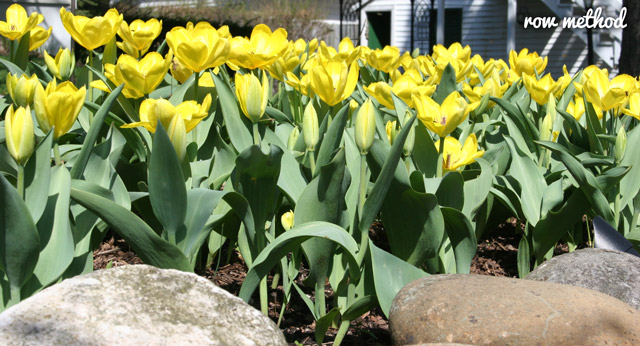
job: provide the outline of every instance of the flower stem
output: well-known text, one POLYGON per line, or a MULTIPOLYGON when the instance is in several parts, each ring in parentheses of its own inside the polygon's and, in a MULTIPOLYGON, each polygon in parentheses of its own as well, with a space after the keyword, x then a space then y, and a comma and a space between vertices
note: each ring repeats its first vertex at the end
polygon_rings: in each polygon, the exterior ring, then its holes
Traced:
POLYGON ((266 276, 261 279, 260 284, 259 293, 260 291, 260 296, 261 312, 266 316, 268 316, 268 291, 267 280, 267 276, 266 276))
POLYGON ((23 200, 24 198, 24 167, 22 164, 18 164, 17 179, 17 188, 19 195, 23 200))
POLYGON ((62 165, 63 163, 63 162, 60 155, 58 143, 55 143, 53 148, 54 154, 54 161, 56 165, 62 165))
MULTIPOLYGON (((93 88, 90 86, 93 80, 93 71, 89 69, 88 72, 88 98, 90 102, 93 102, 93 88)), ((88 62, 88 66, 92 67, 93 69, 93 50, 89 50, 88 62)), ((92 124, 93 120, 94 114, 90 112, 89 115, 89 123, 92 124)))
POLYGON ((259 132, 258 123, 256 122, 257 123, 253 123, 253 133, 254 145, 260 146, 260 136, 259 132))
POLYGON ((333 343, 334 346, 338 346, 340 345, 350 326, 351 321, 347 320, 342 320, 340 326, 333 343))
POLYGON ((437 177, 442 177, 443 175, 444 155, 444 146, 445 138, 441 137, 439 143, 439 148, 438 152, 439 152, 437 163, 437 172, 436 170, 437 177))
POLYGON ((309 157, 310 161, 310 167, 312 175, 313 176, 315 176, 316 166, 314 151, 315 150, 308 150, 309 157))
POLYGON ((201 72, 196 72, 195 75, 194 94, 194 98, 196 102, 198 102, 199 84, 199 80, 202 74, 202 70, 201 72))

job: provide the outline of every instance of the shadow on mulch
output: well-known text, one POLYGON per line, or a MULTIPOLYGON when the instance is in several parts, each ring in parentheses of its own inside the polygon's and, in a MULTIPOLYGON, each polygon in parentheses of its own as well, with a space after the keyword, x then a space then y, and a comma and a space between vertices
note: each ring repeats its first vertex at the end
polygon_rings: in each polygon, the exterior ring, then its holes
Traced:
MULTIPOLYGON (((485 232, 479 241, 476 255, 471 266, 471 273, 475 274, 508 277, 518 277, 517 260, 517 249, 522 233, 520 224, 513 218, 495 228, 485 232)), ((315 345, 315 322, 305 303, 296 292, 292 292, 290 301, 286 306, 279 326, 290 345, 315 345)), ((392 344, 388 321, 382 312, 377 308, 352 321, 349 331, 341 344, 348 346, 352 345, 375 346, 392 344)), ((222 258, 230 258, 229 263, 216 268, 209 268, 197 274, 206 278, 237 297, 247 272, 246 265, 236 252, 228 254, 223 249, 222 258)), ((117 266, 129 264, 141 264, 142 262, 129 248, 124 240, 108 235, 108 240, 100 245, 94 252, 94 270, 103 269, 108 265, 117 266)), ((283 300, 283 289, 280 284, 277 289, 271 291, 269 306, 269 316, 277 323, 283 300)), ((375 222, 370 231, 370 238, 380 247, 388 251, 389 247, 381 224, 375 222)), ((308 275, 308 270, 303 268, 296 281, 308 297, 313 299, 313 290, 305 286, 302 282, 308 275)), ((322 345, 332 345, 338 329, 330 328, 322 345)), ((569 252, 566 246, 558 245, 554 255, 569 252)), ((325 292, 329 303, 333 293, 327 284, 325 292)), ((254 307, 259 308, 257 292, 251 302, 254 307)), ((269 287, 273 277, 268 277, 269 287)))

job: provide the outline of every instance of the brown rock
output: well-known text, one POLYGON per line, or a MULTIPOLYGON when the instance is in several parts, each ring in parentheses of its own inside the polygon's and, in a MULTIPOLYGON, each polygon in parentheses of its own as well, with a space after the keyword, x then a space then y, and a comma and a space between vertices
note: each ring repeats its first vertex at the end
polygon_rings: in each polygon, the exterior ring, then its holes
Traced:
POLYGON ((435 275, 419 279, 407 285, 398 293, 391 306, 389 320, 393 340, 396 345, 431 343, 445 343, 517 345, 640 345, 640 311, 612 297, 589 289, 554 283, 475 275, 453 275, 435 275))

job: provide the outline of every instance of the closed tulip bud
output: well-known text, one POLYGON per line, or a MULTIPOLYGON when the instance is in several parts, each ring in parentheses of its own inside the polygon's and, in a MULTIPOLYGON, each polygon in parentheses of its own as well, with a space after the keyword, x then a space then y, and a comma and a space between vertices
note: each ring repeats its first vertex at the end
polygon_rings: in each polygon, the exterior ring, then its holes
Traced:
POLYGON ((621 127, 617 134, 615 144, 614 151, 614 155, 616 163, 620 163, 624 157, 625 151, 626 151, 627 141, 627 136, 624 127, 621 127))
POLYGON ((167 133, 173 145, 179 160, 182 161, 186 154, 186 145, 187 147, 185 120, 179 114, 175 114, 172 118, 167 129, 167 133))
POLYGON ((304 111, 303 120, 303 134, 306 147, 308 151, 314 151, 317 144, 319 140, 319 128, 317 112, 313 106, 312 102, 309 102, 306 107, 304 111))
POLYGON ((26 108, 20 107, 14 111, 13 105, 10 105, 5 118, 5 132, 7 148, 12 157, 20 164, 24 165, 34 150, 35 141, 34 140, 34 127, 29 106, 27 104, 26 108))
POLYGON ((367 154, 373 142, 375 134, 375 114, 374 107, 370 99, 367 99, 358 112, 355 127, 355 141, 359 150, 360 150, 361 154, 367 154))
MULTIPOLYGON (((405 157, 406 157, 410 156, 413 150, 415 142, 415 126, 416 125, 412 124, 404 144, 403 149, 403 153, 405 157)), ((405 116, 405 125, 406 127, 406 123, 410 120, 410 115, 407 111, 407 113, 405 116)))
POLYGON ((250 119, 252 123, 256 123, 260 120, 264 113, 268 102, 269 92, 269 85, 267 75, 263 74, 262 83, 257 77, 250 73, 244 74, 237 73, 235 76, 236 90, 236 95, 245 116, 250 119))
POLYGON ((387 121, 386 126, 386 131, 389 142, 392 145, 397 135, 396 125, 397 121, 387 121))
POLYGON ((84 104, 86 94, 86 90, 84 86, 79 89, 69 81, 58 84, 53 80, 47 86, 46 91, 39 83, 36 87, 34 98, 34 108, 39 126, 45 133, 54 128, 54 139, 58 139, 62 135, 68 132, 71 128, 84 104))
POLYGON ((49 71, 53 75, 60 80, 68 80, 74 68, 75 64, 75 56, 69 49, 65 48, 66 49, 61 49, 56 53, 55 58, 51 57, 45 50, 44 55, 44 59, 46 64, 49 71))
POLYGON ((349 118, 350 120, 354 112, 358 109, 359 106, 358 102, 352 99, 349 103, 349 118))
POLYGON ((295 150, 295 146, 300 134, 298 127, 294 127, 290 134, 288 138, 287 147, 288 149, 292 151, 295 150))
POLYGON ((7 87, 9 94, 16 105, 20 107, 25 107, 29 105, 32 105, 36 87, 39 83, 37 76, 35 74, 30 77, 23 75, 19 77, 10 73, 7 76, 7 87))
POLYGON ((287 231, 291 229, 293 227, 294 223, 294 214, 292 210, 287 211, 289 212, 284 213, 281 217, 281 224, 284 230, 287 231))
POLYGON ((540 141, 547 141, 551 140, 552 136, 552 131, 553 123, 551 115, 548 112, 547 114, 542 121, 542 125, 540 129, 540 136, 539 134, 540 141))

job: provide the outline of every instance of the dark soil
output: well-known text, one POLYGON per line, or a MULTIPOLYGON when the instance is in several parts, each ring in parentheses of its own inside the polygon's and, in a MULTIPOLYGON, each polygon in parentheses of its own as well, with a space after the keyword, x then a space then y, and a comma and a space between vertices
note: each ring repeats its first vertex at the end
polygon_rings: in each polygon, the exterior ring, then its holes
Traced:
MULTIPOLYGON (((487 231, 479 241, 477 252, 471 266, 471 274, 510 277, 518 277, 517 260, 517 249, 521 235, 520 226, 514 218, 492 230, 487 231)), ((280 327, 290 345, 315 345, 314 333, 315 329, 315 322, 302 299, 295 292, 291 295, 292 301, 287 304, 281 320, 280 327)), ((391 345, 391 339, 388 322, 383 313, 377 308, 352 321, 349 331, 341 344, 345 345, 391 345)), ((210 280, 218 286, 237 296, 247 271, 244 261, 236 253, 226 254, 223 250, 221 258, 230 258, 228 264, 208 269, 198 274, 210 280)), ((141 264, 142 262, 129 248, 125 241, 109 235, 107 240, 94 252, 94 270, 130 264, 141 264)), ((274 322, 278 321, 283 299, 282 285, 270 295, 269 315, 274 322)), ((375 223, 370 232, 371 239, 383 249, 388 249, 382 225, 375 223)), ((297 281, 299 285, 308 296, 312 298, 313 290, 305 287, 301 282, 309 271, 302 269, 297 281)), ((324 341, 323 345, 332 345, 338 329, 329 329, 324 341)), ((566 246, 560 246, 555 249, 557 254, 568 252, 566 246)), ((332 292, 327 284, 326 294, 328 295, 327 301, 331 301, 332 292)), ((257 300, 252 304, 257 307, 257 300)), ((271 285, 271 276, 268 283, 271 285)))

